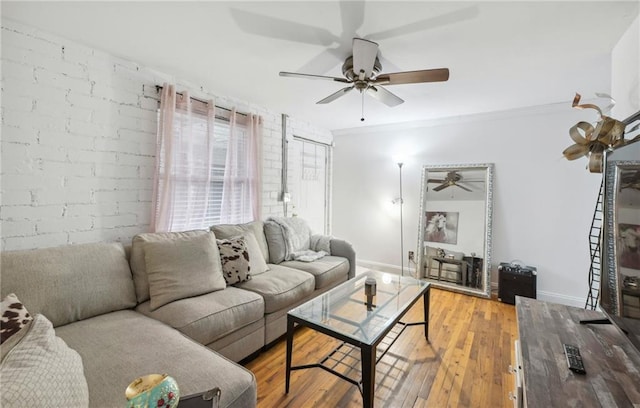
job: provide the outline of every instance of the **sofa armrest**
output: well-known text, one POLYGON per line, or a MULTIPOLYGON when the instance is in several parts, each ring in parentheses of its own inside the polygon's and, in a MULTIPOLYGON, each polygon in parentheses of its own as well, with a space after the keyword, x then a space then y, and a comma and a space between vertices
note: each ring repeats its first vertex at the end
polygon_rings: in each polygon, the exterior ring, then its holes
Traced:
POLYGON ((356 260, 355 251, 352 245, 348 241, 333 238, 330 242, 331 255, 343 257, 349 260, 349 269, 348 278, 351 279, 355 277, 356 267, 356 260))

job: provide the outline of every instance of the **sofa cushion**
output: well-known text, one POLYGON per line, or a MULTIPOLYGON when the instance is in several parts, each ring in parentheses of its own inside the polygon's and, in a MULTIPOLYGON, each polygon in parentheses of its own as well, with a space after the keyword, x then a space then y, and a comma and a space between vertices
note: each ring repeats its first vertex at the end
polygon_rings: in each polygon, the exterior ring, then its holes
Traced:
POLYGON ((269 259, 269 249, 265 238, 263 225, 263 221, 254 221, 244 224, 229 224, 215 225, 210 227, 218 239, 226 239, 243 235, 247 232, 252 232, 256 239, 261 250, 262 256, 265 261, 269 259))
POLYGON ((252 231, 246 231, 242 236, 245 240, 247 248, 249 255, 249 261, 251 268, 251 275, 257 275, 267 271, 269 268, 260 248, 260 244, 259 244, 255 235, 252 231))
MULTIPOLYGON (((293 260, 295 252, 306 251, 310 249, 311 238, 312 234, 307 222, 303 218, 297 217, 276 217, 272 216, 266 222, 270 223, 268 230, 271 235, 269 241, 274 242, 279 242, 284 239, 284 260, 293 260), (278 228, 273 228, 274 223, 278 228), (282 234, 282 239, 277 235, 282 234)), ((281 253, 277 252, 274 256, 274 260, 280 259, 281 253)), ((280 251, 279 245, 276 250, 280 251)))
POLYGON ((315 287, 315 279, 312 275, 303 271, 293 269, 277 265, 269 265, 270 269, 264 273, 254 277, 249 281, 238 285, 239 288, 251 291, 260 295, 264 298, 265 306, 265 313, 270 313, 289 306, 302 299, 311 295, 315 287))
POLYGON ((264 302, 262 297, 255 293, 233 287, 229 287, 224 290, 175 301, 152 311, 148 302, 139 305, 136 310, 144 314, 167 324, 202 344, 208 344, 226 335, 263 318, 264 312, 264 302))
POLYGON ((279 264, 285 260, 286 252, 286 244, 282 230, 282 228, 278 224, 270 220, 264 221, 264 233, 268 244, 269 254, 269 262, 272 264, 279 264))
POLYGON ((108 312, 136 307, 136 297, 131 272, 122 243, 96 243, 68 245, 52 248, 3 252, 1 259, 2 283, 0 290, 2 297, 14 292, 27 307, 32 315, 40 313, 45 315, 55 327, 108 312))
POLYGON ((257 397, 255 378, 251 372, 186 337, 178 331, 163 323, 145 316, 135 311, 127 310, 103 315, 57 328, 56 332, 68 345, 79 353, 83 359, 89 392, 89 406, 94 407, 121 407, 125 405, 124 391, 132 380, 151 373, 167 373, 177 381, 182 395, 190 395, 217 387, 222 389, 220 407, 235 406, 255 406, 257 397))
POLYGON ((77 352, 69 348, 63 340, 57 337, 50 321, 43 314, 37 314, 27 332, 21 340, 6 357, 0 366, 0 386, 1 391, 0 406, 7 408, 56 406, 57 407, 88 407, 89 398, 87 384, 84 373, 82 359, 77 352))
POLYGON ((222 272, 218 248, 214 234, 210 232, 202 235, 166 241, 146 242, 144 246, 146 269, 149 283, 150 299, 150 306, 152 310, 176 300, 224 289, 226 285, 222 272))
POLYGON ((131 271, 133 275, 133 279, 135 286, 135 292, 137 299, 137 303, 141 303, 150 299, 149 286, 146 268, 144 248, 144 243, 149 242, 166 241, 187 238, 198 235, 206 234, 208 230, 193 230, 195 231, 175 232, 169 232, 147 233, 139 234, 133 237, 132 242, 130 258, 131 271))
POLYGON ((349 261, 345 258, 333 256, 324 256, 323 258, 310 262, 292 261, 288 261, 281 263, 281 266, 302 270, 311 274, 315 277, 315 289, 321 289, 346 280, 349 272, 349 261))

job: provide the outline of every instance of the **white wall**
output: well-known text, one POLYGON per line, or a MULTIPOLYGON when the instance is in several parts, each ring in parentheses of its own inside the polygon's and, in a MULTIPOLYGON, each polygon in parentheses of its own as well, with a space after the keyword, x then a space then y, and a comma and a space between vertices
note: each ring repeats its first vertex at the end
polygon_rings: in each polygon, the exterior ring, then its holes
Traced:
MULTIPOLYGON (((60 244, 105 241, 129 242, 134 234, 148 231, 155 155, 156 112, 158 96, 155 86, 167 81, 177 83, 180 90, 190 90, 194 96, 209 98, 213 96, 199 86, 167 73, 163 73, 27 26, 2 19, 2 148, 1 161, 2 205, 0 209, 2 248, 8 250, 55 246, 60 244)), ((283 214, 283 208, 278 199, 281 190, 282 146, 281 114, 246 102, 224 97, 215 97, 216 104, 262 115, 264 120, 263 216, 283 214)), ((294 134, 329 143, 334 139, 329 131, 289 118, 287 129, 288 138, 294 134)))
POLYGON ((640 109, 640 17, 639 15, 623 35, 612 51, 612 72, 611 95, 616 101, 616 105, 612 112, 613 117, 617 119, 622 120, 639 111, 640 109))
MULTIPOLYGON (((589 253, 587 240, 602 175, 589 173, 585 168, 586 159, 570 162, 563 158, 562 151, 572 143, 567 132, 578 120, 594 121, 590 112, 572 109, 567 105, 456 118, 430 122, 335 133, 333 234, 351 240, 357 251, 358 259, 381 264, 400 265, 399 214, 388 204, 398 193, 398 169, 392 157, 402 150, 410 155, 403 168, 405 205, 404 210, 405 252, 417 247, 421 165, 495 162, 492 270, 499 262, 517 259, 538 268, 538 293, 540 298, 583 306, 588 288, 589 253)), ((609 72, 604 63, 602 79, 593 79, 608 90, 609 72)))

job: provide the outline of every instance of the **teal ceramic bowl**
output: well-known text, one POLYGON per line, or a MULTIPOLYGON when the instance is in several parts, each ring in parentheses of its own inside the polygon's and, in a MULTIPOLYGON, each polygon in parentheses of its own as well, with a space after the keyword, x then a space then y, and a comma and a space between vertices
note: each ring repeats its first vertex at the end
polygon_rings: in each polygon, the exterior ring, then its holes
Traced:
POLYGON ((127 401, 127 408, 177 408, 180 396, 178 385, 174 379, 166 374, 150 374, 136 379, 126 389, 125 394, 127 401))

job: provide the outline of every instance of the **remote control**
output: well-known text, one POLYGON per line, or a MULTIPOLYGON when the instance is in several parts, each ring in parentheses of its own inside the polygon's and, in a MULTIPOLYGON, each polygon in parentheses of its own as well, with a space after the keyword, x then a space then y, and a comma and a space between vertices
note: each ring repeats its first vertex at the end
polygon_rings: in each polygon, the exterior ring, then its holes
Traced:
POLYGON ((578 374, 586 374, 586 373, 582 359, 578 346, 567 344, 563 344, 564 351, 566 356, 567 363, 570 370, 578 374))

